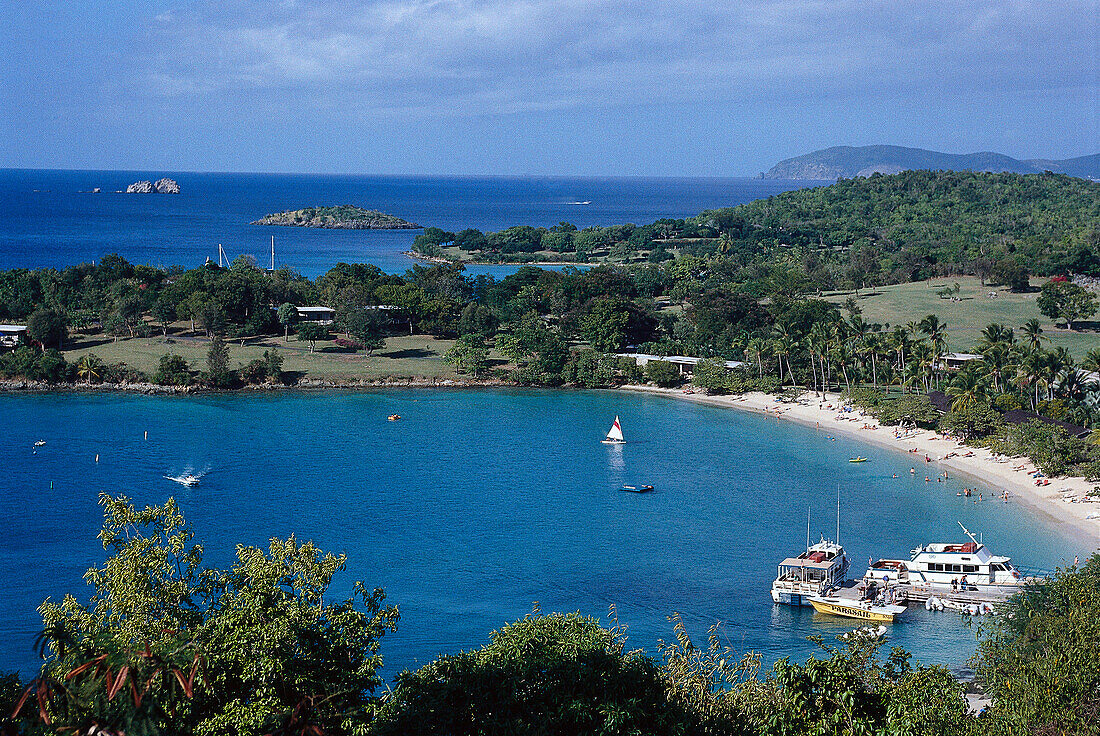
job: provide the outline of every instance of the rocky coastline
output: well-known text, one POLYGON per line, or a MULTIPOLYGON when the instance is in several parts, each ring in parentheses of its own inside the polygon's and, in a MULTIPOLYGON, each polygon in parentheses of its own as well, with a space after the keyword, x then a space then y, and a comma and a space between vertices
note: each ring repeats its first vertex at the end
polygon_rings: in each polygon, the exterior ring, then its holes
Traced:
POLYGON ((255 384, 229 389, 217 389, 199 385, 178 386, 162 385, 147 382, 105 383, 66 382, 52 383, 41 381, 16 379, 0 381, 0 393, 133 393, 151 395, 239 394, 271 391, 340 389, 344 390, 390 388, 489 388, 515 386, 511 383, 497 379, 469 380, 418 378, 371 380, 364 379, 312 378, 305 377, 290 383, 273 383, 255 384))

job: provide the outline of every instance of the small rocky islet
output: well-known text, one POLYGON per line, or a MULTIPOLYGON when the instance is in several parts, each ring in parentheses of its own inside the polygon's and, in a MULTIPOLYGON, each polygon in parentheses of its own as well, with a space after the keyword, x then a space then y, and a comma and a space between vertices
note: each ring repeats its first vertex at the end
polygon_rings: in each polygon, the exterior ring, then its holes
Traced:
POLYGON ((266 215, 250 224, 256 225, 270 225, 340 229, 421 229, 421 226, 392 215, 351 205, 311 207, 266 215))
POLYGON ((126 193, 136 193, 143 194, 147 193, 180 194, 180 186, 175 180, 165 177, 154 182, 147 180, 143 180, 132 183, 125 189, 126 193))

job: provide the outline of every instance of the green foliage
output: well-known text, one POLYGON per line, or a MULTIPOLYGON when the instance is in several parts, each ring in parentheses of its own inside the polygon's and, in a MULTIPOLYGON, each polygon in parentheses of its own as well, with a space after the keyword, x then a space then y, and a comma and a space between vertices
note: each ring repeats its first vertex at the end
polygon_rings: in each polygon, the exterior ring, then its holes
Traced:
POLYGON ((1007 601, 1000 614, 983 626, 978 652, 976 673, 993 699, 987 732, 1009 736, 1037 734, 1073 734, 1082 736, 1100 734, 1100 657, 1097 653, 1100 646, 1100 555, 1094 554, 1082 567, 1061 569, 1042 583, 1030 585, 1007 601))
POLYGON ((491 310, 479 304, 471 302, 462 309, 458 322, 457 330, 459 335, 477 334, 485 338, 491 338, 499 326, 499 320, 491 310))
POLYGON ((692 376, 691 382, 694 386, 705 389, 709 392, 719 394, 728 391, 731 386, 730 371, 725 364, 725 360, 721 358, 705 358, 695 365, 692 376))
POLYGON ((468 373, 476 377, 485 370, 488 364, 489 349, 485 345, 480 335, 473 334, 460 337, 445 354, 444 358, 454 366, 457 372, 461 374, 468 373))
POLYGON ((235 378, 229 368, 229 354, 228 347, 224 339, 219 335, 215 335, 212 339, 206 356, 207 376, 211 385, 216 388, 229 388, 233 383, 235 378))
POLYGON ((644 370, 646 379, 660 387, 667 388, 679 385, 683 381, 679 369, 676 365, 667 361, 657 360, 658 361, 650 360, 646 365, 644 370))
POLYGON ((940 426, 956 435, 966 439, 988 435, 998 430, 1002 424, 1000 414, 987 404, 979 402, 971 405, 954 408, 941 418, 940 426))
POLYGON ((614 357, 591 350, 583 350, 576 354, 573 369, 573 382, 587 388, 599 388, 608 387, 614 379, 617 362, 614 357))
POLYGON ((1070 330, 1074 330, 1074 322, 1090 317, 1096 312, 1098 303, 1097 295, 1072 282, 1062 281, 1050 281, 1043 285, 1037 303, 1041 313, 1054 319, 1064 320, 1070 330))
POLYGON ((925 428, 935 427, 940 417, 938 412, 927 397, 923 395, 904 395, 899 397, 882 399, 874 409, 873 413, 880 423, 890 426, 903 423, 910 424, 925 428))
POLYGON ((595 350, 602 352, 613 352, 620 349, 624 344, 627 336, 627 326, 630 320, 630 315, 625 305, 625 300, 613 297, 604 297, 595 301, 581 321, 582 333, 595 350))
POLYGON ((593 619, 574 614, 541 616, 535 613, 492 634, 491 643, 479 649, 441 658, 417 670, 400 674, 395 687, 380 712, 374 731, 381 736, 412 734, 503 734, 526 736, 549 734, 683 734, 682 718, 676 707, 667 701, 662 677, 652 660, 637 653, 624 653, 624 633, 619 629, 605 630, 593 619))
POLYGON ((166 354, 160 358, 157 372, 153 376, 153 382, 159 385, 178 386, 186 386, 192 382, 192 374, 187 362, 181 355, 166 354))
POLYGON ((87 730, 92 723, 111 733, 224 734, 308 733, 313 727, 334 734, 362 733, 376 705, 372 694, 382 682, 376 672, 381 663, 377 640, 396 624, 397 610, 382 606, 383 594, 356 584, 353 598, 328 603, 325 599, 334 574, 344 569, 345 557, 322 553, 311 543, 274 539, 268 551, 241 545, 230 569, 205 568, 202 547, 192 543, 193 534, 174 501, 139 511, 125 498, 101 497, 106 519, 100 538, 109 558, 84 576, 94 590, 87 605, 68 595, 59 603, 48 601, 41 605, 48 656, 39 679, 51 694, 44 705, 55 728, 87 730), (71 680, 74 672, 99 672, 96 661, 106 662, 116 674, 111 678, 89 677, 79 698, 54 685, 71 680), (151 689, 135 677, 156 662, 162 663, 151 689), (139 700, 127 686, 120 698, 110 692, 127 678, 146 691, 139 700), (183 682, 169 671, 183 670, 183 682), (173 683, 188 682, 184 692, 173 683))
POLYGON ((62 349, 64 341, 67 335, 67 329, 63 315, 52 309, 42 308, 36 310, 28 317, 26 333, 27 338, 41 345, 43 349, 50 348, 62 349))
POLYGON ((42 352, 26 346, 21 346, 11 352, 0 355, 0 377, 9 378, 20 378, 55 383, 67 380, 71 373, 71 367, 57 350, 51 348, 42 352))
POLYGON ((1062 427, 1037 420, 1033 420, 1022 424, 1006 425, 1001 431, 990 438, 988 445, 991 450, 1009 456, 1029 456, 1046 475, 1055 476, 1071 473, 1076 465, 1090 462, 1097 451, 1082 440, 1069 436, 1062 427))
POLYGON ((268 382, 279 383, 283 381, 282 368, 284 358, 275 350, 264 350, 262 357, 254 359, 240 369, 239 374, 242 381, 247 385, 256 385, 268 382))
POLYGON ((289 328, 298 323, 298 316, 297 307, 293 304, 285 302, 278 307, 276 312, 277 320, 284 329, 284 338, 289 341, 289 328))
POLYGON ((315 322, 302 322, 297 329, 297 340, 309 343, 310 354, 315 351, 317 341, 329 338, 329 330, 327 326, 319 324, 315 322))

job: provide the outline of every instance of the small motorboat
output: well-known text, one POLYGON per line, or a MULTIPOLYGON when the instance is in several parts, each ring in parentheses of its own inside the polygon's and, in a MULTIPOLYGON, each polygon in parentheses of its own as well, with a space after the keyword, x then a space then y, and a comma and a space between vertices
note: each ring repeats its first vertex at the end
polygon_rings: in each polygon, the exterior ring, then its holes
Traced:
POLYGON ((640 486, 628 485, 624 485, 619 489, 624 492, 641 493, 645 493, 653 491, 654 489, 653 485, 644 485, 640 486))
POLYGON ((850 463, 860 463, 867 462, 867 458, 862 456, 858 456, 856 457, 848 459, 850 463))
POLYGON ((388 421, 397 421, 401 419, 401 416, 398 414, 392 414, 388 416, 388 421))
POLYGON ((39 440, 35 442, 34 443, 33 447, 41 447, 47 444, 45 440, 39 440))
POLYGON ((845 599, 835 596, 809 596, 808 599, 816 611, 820 613, 875 622, 893 623, 896 616, 905 612, 906 608, 900 605, 892 604, 875 604, 868 601, 861 601, 845 599))

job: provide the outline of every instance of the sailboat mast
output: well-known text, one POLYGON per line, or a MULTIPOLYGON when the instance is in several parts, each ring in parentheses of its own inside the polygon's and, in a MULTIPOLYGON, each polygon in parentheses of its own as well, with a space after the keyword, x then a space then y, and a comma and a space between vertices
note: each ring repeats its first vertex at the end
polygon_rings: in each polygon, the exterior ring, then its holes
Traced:
POLYGON ((836 533, 836 542, 838 546, 840 543, 840 487, 838 482, 837 497, 837 510, 836 533))
POLYGON ((806 548, 809 549, 810 545, 810 508, 808 505, 807 512, 806 539, 806 548))
POLYGON ((275 254, 274 241, 274 237, 272 234, 271 239, 271 257, 270 270, 273 271, 275 270, 275 254))

